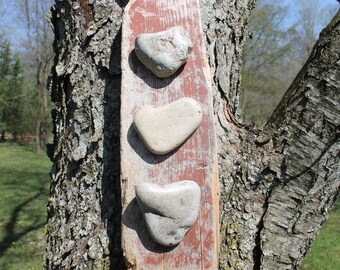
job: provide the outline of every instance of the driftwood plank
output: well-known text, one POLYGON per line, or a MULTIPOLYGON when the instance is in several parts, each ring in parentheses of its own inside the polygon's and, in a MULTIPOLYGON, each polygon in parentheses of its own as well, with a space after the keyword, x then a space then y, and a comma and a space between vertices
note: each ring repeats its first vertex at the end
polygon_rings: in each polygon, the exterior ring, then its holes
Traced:
POLYGON ((217 269, 218 237, 218 184, 216 164, 216 150, 214 130, 212 119, 212 100, 209 69, 206 61, 202 30, 200 23, 200 14, 198 0, 157 0, 131 0, 125 10, 123 21, 122 50, 121 134, 121 177, 123 212, 122 238, 124 254, 130 269, 143 269, 147 270, 158 269, 183 269, 187 270, 208 269, 217 269), (135 198, 135 185, 142 182, 165 184, 182 180, 193 180, 200 186, 202 194, 199 216, 195 224, 180 243, 174 247, 164 247, 154 242, 149 234, 135 198), (200 103, 203 111, 203 119, 201 124, 194 134, 179 148, 169 154, 157 155, 150 152, 138 136, 132 125, 134 114, 144 105, 162 106, 183 97, 191 97, 200 103), (162 79, 157 78, 138 61, 134 52, 134 41, 136 36, 142 33, 152 33, 162 31, 177 25, 183 26, 189 34, 194 46, 186 65, 175 74, 168 78, 162 79))

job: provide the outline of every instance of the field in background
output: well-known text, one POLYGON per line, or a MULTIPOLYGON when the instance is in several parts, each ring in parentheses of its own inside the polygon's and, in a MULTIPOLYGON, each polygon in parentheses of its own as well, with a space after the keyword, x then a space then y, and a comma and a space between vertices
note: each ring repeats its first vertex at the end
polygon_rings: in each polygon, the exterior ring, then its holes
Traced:
POLYGON ((30 148, 14 145, 0 145, 0 269, 5 270, 29 270, 42 269, 43 265, 43 260, 45 240, 46 206, 48 197, 49 183, 49 172, 51 164, 46 155, 37 155, 30 148))
MULTIPOLYGON (((49 172, 51 164, 47 157, 35 154, 31 149, 14 145, 0 145, 0 270, 35 270, 42 269, 45 240, 46 207, 48 195, 49 181, 49 172)), ((338 200, 330 215, 328 222, 326 223, 315 241, 301 268, 303 270, 329 270, 340 269, 340 201, 338 200)))
POLYGON ((312 247, 309 252, 305 258, 301 267, 301 270, 333 270, 340 269, 340 200, 338 199, 335 204, 331 212, 327 221, 323 226, 312 245, 312 247))

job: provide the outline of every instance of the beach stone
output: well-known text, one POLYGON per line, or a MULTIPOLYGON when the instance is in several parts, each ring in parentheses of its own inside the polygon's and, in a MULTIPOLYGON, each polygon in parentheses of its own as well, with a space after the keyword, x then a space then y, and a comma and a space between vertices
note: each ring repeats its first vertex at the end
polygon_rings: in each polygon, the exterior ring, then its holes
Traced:
POLYGON ((202 121, 202 110, 200 104, 195 100, 191 98, 182 98, 169 104, 159 107, 157 107, 150 105, 143 106, 134 116, 133 123, 137 132, 150 151, 156 154, 165 154, 173 150, 179 146, 195 131, 202 121))
POLYGON ((143 183, 135 187, 136 197, 150 234, 154 240, 156 242, 164 246, 173 246, 178 244, 193 225, 197 219, 199 210, 201 193, 200 188, 196 182, 189 180, 184 180, 165 185, 160 185, 149 183, 143 183))
POLYGON ((140 61, 159 78, 165 78, 170 76, 176 72, 184 63, 186 63, 193 46, 189 36, 185 29, 181 26, 175 26, 165 31, 154 33, 146 33, 137 36, 135 40, 135 53, 140 61))

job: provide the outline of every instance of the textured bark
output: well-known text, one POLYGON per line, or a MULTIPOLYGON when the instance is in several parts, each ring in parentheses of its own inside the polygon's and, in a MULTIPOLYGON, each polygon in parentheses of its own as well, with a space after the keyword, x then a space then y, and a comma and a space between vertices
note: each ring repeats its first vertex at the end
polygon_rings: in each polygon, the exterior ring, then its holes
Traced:
MULTIPOLYGON (((240 85, 241 52, 248 35, 246 27, 249 15, 255 1, 249 0, 237 1, 201 0, 202 20, 213 81, 214 109, 219 152, 221 249, 220 269, 296 269, 326 217, 339 189, 339 100, 339 58, 340 52, 339 13, 321 36, 309 60, 285 96, 264 130, 258 131, 237 122, 240 85)), ((45 260, 47 269, 125 269, 120 236, 121 217, 119 151, 120 91, 120 32, 122 12, 127 1, 102 0, 98 1, 66 1, 56 1, 51 20, 55 34, 54 47, 56 54, 51 85, 52 98, 56 108, 54 112, 54 144, 49 149, 49 155, 54 163, 51 173, 51 193, 48 206, 47 249, 45 260)))
POLYGON ((101 1, 91 4, 86 1, 56 1, 52 19, 55 35, 54 49, 56 53, 55 64, 53 70, 52 97, 57 109, 53 112, 54 122, 54 145, 48 151, 54 163, 51 173, 51 194, 48 206, 48 245, 46 255, 46 269, 111 269, 124 269, 120 244, 120 212, 121 208, 119 178, 119 129, 120 107, 119 103, 120 89, 120 30, 123 2, 101 1))
POLYGON ((271 194, 267 199, 266 211, 263 220, 263 229, 261 233, 261 241, 262 257, 261 264, 264 269, 291 269, 297 267, 306 253, 312 241, 325 220, 339 190, 340 178, 340 146, 339 142, 340 122, 340 97, 339 93, 340 85, 340 11, 325 30, 321 33, 320 38, 313 50, 309 59, 283 98, 264 130, 272 137, 271 141, 274 151, 275 160, 267 169, 273 177, 271 194))

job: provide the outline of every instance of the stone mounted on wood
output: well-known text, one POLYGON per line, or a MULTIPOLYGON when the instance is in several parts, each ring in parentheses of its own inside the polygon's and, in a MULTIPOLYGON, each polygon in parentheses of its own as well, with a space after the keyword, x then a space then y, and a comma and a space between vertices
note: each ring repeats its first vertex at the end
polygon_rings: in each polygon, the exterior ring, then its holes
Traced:
POLYGON ((215 133, 213 118, 213 109, 210 72, 204 46, 205 37, 202 31, 200 16, 199 0, 174 1, 164 0, 130 0, 124 11, 122 35, 122 50, 121 113, 120 153, 121 163, 122 213, 123 217, 122 232, 122 247, 127 264, 131 269, 140 270, 155 270, 164 269, 179 270, 198 269, 207 270, 218 269, 219 224, 218 195, 218 168, 215 133), (199 186, 202 194, 197 220, 178 245, 168 248, 157 244, 152 238, 143 222, 139 207, 135 202, 136 197, 135 186, 141 185, 141 179, 148 179, 148 182, 164 185, 171 183, 176 179, 194 179, 199 186), (139 137, 134 134, 131 125, 134 116, 139 109, 148 104, 158 106, 170 103, 184 97, 190 97, 199 103, 202 109, 202 121, 197 129, 188 140, 169 154, 163 156, 154 154, 149 151, 139 137), (193 47, 188 60, 176 73, 169 78, 163 80, 156 77, 152 72, 145 68, 135 55, 135 38, 144 33, 156 33, 181 24, 189 34, 193 47))
POLYGON ((173 246, 178 244, 193 225, 197 219, 199 210, 201 193, 200 188, 194 181, 189 180, 185 180, 165 185, 160 185, 149 183, 143 183, 135 187, 136 197, 149 231, 154 241, 164 246, 173 246))
POLYGON ((139 60, 155 75, 160 78, 165 78, 172 75, 185 63, 186 63, 193 46, 188 34, 182 26, 177 26, 168 29, 168 30, 156 33, 147 33, 138 35, 135 40, 135 52, 139 60))
POLYGON ((135 115, 133 120, 134 126, 136 130, 147 147, 150 151, 156 154, 165 154, 170 152, 179 146, 195 131, 202 121, 202 109, 199 103, 195 100, 191 98, 182 98, 169 104, 159 107, 157 107, 150 105, 143 106, 135 115))

